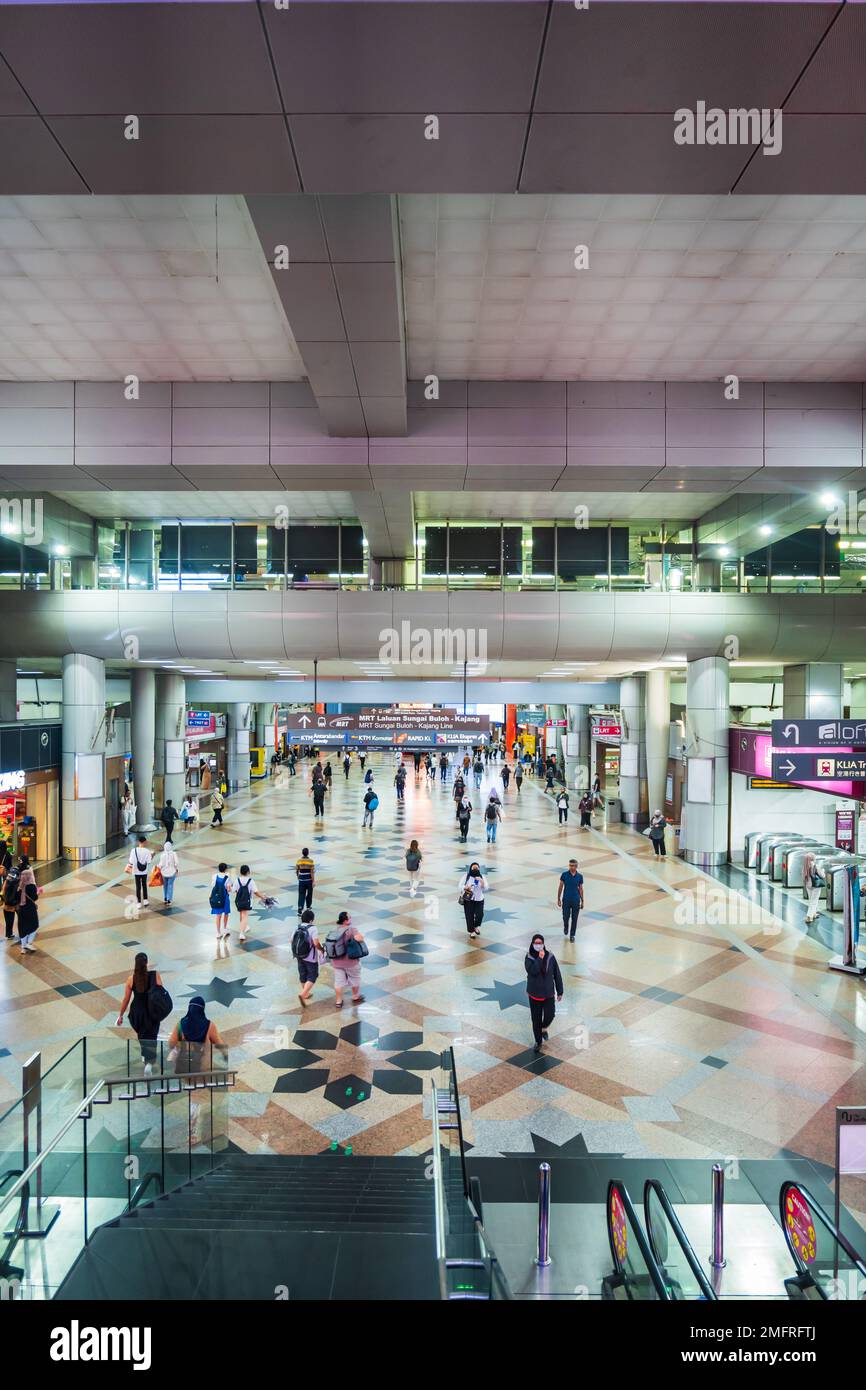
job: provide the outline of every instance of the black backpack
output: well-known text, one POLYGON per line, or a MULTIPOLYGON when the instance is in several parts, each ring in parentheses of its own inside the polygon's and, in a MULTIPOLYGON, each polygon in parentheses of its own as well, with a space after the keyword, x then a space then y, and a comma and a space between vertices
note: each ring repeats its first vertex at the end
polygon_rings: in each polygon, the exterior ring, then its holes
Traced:
POLYGON ((170 995, 164 986, 156 984, 154 977, 154 981, 149 987, 145 995, 145 1006, 150 1020, 154 1023, 160 1023, 170 1014, 173 1008, 173 1003, 170 995))
POLYGON ((494 821, 497 817, 497 809, 495 804, 491 802, 487 806, 485 814, 488 821, 494 821))
POLYGON ((235 900, 235 904, 238 911, 242 911, 249 910, 252 905, 252 899, 249 884, 239 884, 236 893, 235 900))
POLYGON ((312 938, 307 927, 303 925, 299 925, 296 929, 293 935, 291 945, 292 954, 295 959, 305 959, 310 953, 313 948, 312 938))
POLYGON ((209 899, 210 907, 215 911, 223 909, 225 901, 225 886, 227 876, 218 876, 210 892, 209 899))
POLYGON ((20 870, 14 866, 9 868, 4 881, 3 888, 3 901, 5 906, 9 907, 13 907, 18 904, 20 893, 20 870))

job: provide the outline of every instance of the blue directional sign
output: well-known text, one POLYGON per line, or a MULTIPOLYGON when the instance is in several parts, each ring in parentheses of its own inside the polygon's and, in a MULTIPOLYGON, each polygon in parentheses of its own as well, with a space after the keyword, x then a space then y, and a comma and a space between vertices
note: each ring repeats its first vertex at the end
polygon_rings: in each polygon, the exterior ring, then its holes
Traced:
POLYGON ((825 720, 773 720, 772 725, 773 747, 777 749, 820 748, 862 746, 866 749, 866 720, 840 719, 825 720))

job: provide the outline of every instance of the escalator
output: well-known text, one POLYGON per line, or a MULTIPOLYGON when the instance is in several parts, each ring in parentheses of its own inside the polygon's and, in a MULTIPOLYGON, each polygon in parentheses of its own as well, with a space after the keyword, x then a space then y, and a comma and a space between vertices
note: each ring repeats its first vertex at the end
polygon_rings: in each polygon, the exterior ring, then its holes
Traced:
POLYGON ((716 1295, 682 1227, 664 1188, 657 1180, 649 1179, 644 1187, 644 1215, 646 1230, 638 1217, 625 1186, 615 1179, 609 1183, 607 1198, 607 1226, 614 1271, 602 1281, 603 1299, 672 1301, 695 1300, 716 1301, 716 1295))
POLYGON ((806 1188, 796 1182, 788 1181, 781 1186, 779 1202, 781 1224, 797 1273, 784 1281, 790 1299, 798 1301, 821 1300, 866 1300, 866 1265, 839 1229, 806 1188))

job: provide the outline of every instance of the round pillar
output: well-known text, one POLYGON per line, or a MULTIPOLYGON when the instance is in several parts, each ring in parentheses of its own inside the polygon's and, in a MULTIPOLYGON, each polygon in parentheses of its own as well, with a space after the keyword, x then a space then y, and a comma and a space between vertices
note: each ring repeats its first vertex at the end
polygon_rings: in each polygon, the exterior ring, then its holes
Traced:
POLYGON ((686 780, 683 804, 680 843, 681 853, 688 862, 706 868, 726 862, 728 855, 728 791, 729 663, 724 657, 706 657, 688 663, 686 714, 686 780))
POLYGON ((625 678, 621 681, 620 696, 622 727, 620 757, 620 796, 623 808, 623 821, 632 826, 642 828, 649 824, 645 727, 645 677, 640 675, 625 678))
POLYGON ((106 819, 104 769, 105 739, 105 669, 103 660, 79 654, 67 654, 62 659, 62 853, 64 858, 80 863, 85 863, 106 854, 106 819))
POLYGON ((252 708, 248 702, 229 705, 227 715, 227 768, 226 773, 230 792, 249 787, 250 781, 250 724, 252 708))
POLYGON ((576 791, 582 793, 590 789, 591 781, 591 755, 589 721, 589 706, 581 705, 567 705, 568 732, 569 738, 566 745, 570 742, 575 751, 566 756, 566 774, 568 784, 576 791))
POLYGON ((670 686, 669 671, 657 669, 646 672, 645 681, 646 696, 645 711, 646 755, 648 798, 650 815, 657 809, 664 810, 669 750, 670 724, 670 686))
POLYGON ((136 808, 136 832, 146 832, 155 828, 153 787, 155 752, 155 674, 153 669, 134 669, 131 673, 131 740, 133 791, 136 808))
POLYGON ((0 660, 0 722, 15 722, 18 716, 17 697, 17 663, 15 659, 0 660))
POLYGON ((161 809, 169 799, 179 812, 184 797, 186 781, 185 750, 186 707, 185 678, 177 674, 160 673, 156 677, 155 716, 156 733, 155 742, 155 768, 158 804, 161 809))

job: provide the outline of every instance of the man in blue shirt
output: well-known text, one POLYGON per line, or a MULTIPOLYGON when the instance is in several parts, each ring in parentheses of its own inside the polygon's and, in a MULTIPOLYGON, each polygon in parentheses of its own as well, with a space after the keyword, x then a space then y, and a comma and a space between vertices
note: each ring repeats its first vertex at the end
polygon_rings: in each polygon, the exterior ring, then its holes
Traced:
POLYGON ((570 859, 568 869, 560 877, 557 901, 557 906, 561 907, 565 936, 570 936, 570 941, 574 943, 579 911, 584 905, 583 876, 578 870, 577 859, 570 859))

